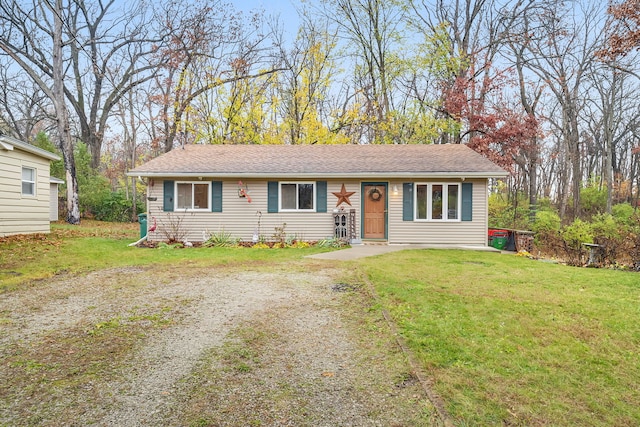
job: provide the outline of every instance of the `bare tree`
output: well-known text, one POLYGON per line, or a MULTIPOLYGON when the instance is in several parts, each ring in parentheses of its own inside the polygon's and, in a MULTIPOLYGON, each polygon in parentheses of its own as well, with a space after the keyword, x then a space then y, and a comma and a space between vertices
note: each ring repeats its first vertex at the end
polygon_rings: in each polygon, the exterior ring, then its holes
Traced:
MULTIPOLYGON (((133 90, 128 92, 126 96, 122 98, 118 104, 117 112, 119 121, 122 128, 122 137, 121 146, 122 160, 124 172, 127 172, 132 169, 137 165, 138 155, 138 147, 139 143, 138 139, 139 131, 146 119, 141 116, 144 111, 139 104, 134 98, 140 95, 133 90)), ((135 177, 131 177, 125 185, 128 200, 130 191, 130 199, 132 202, 132 220, 136 222, 137 206, 137 189, 135 177)))
POLYGON ((322 142, 317 140, 318 136, 304 126, 311 121, 318 122, 324 120, 324 125, 328 128, 329 115, 324 113, 326 109, 325 105, 330 97, 329 90, 331 82, 331 78, 337 71, 332 59, 337 39, 336 31, 331 29, 326 21, 310 15, 308 11, 301 11, 302 22, 299 28, 297 37, 291 49, 287 50, 281 31, 275 30, 277 41, 280 51, 279 55, 286 70, 279 73, 278 84, 273 88, 278 92, 274 96, 280 98, 279 106, 280 114, 286 130, 286 141, 291 144, 322 142))
POLYGON ((57 116, 57 131, 60 145, 65 166, 67 190, 67 222, 74 224, 78 224, 80 220, 78 189, 78 185, 75 166, 75 160, 73 150, 73 143, 71 134, 69 114, 66 104, 64 89, 65 77, 65 73, 63 53, 63 0, 56 0, 55 5, 52 11, 54 24, 53 41, 52 75, 53 87, 52 100, 54 104, 57 116))
POLYGON ((629 199, 632 194, 620 195, 620 189, 623 181, 627 181, 631 186, 631 167, 624 164, 632 161, 629 155, 633 149, 630 143, 633 139, 628 137, 633 134, 633 129, 640 118, 640 110, 637 106, 638 88, 631 75, 622 71, 618 68, 594 62, 589 76, 593 88, 594 96, 588 98, 588 113, 584 115, 589 131, 590 136, 594 143, 593 152, 587 151, 587 156, 592 155, 595 166, 591 169, 597 172, 607 192, 607 203, 606 210, 610 213, 614 202, 619 201, 621 197, 629 199), (628 176, 628 180, 621 177, 628 176), (614 199, 618 194, 618 200, 614 199), (622 173, 626 169, 627 173, 622 173))
POLYGON ((520 31, 522 44, 525 49, 521 51, 524 63, 529 71, 535 73, 547 86, 558 106, 557 114, 549 114, 547 120, 560 131, 569 162, 568 168, 571 172, 571 179, 564 181, 566 186, 571 183, 570 188, 561 189, 560 214, 564 217, 570 193, 573 197, 573 217, 580 217, 580 192, 583 173, 583 164, 580 122, 580 115, 584 106, 584 98, 586 79, 598 45, 597 32, 600 16, 596 5, 590 4, 584 9, 578 5, 568 6, 559 1, 557 4, 535 9, 535 13, 527 15, 526 20, 531 24, 520 31))
MULTIPOLYGON (((542 96, 543 90, 540 84, 530 83, 525 76, 524 68, 523 47, 514 47, 513 51, 518 78, 519 96, 521 105, 529 116, 539 120, 538 105, 542 96)), ((526 173, 528 177, 528 192, 529 200, 530 218, 534 221, 537 208, 538 182, 538 166, 540 154, 540 135, 535 135, 530 141, 527 148, 520 151, 521 158, 519 163, 526 173)))
POLYGON ((0 123, 4 124, 5 131, 24 141, 31 141, 37 131, 49 128, 52 124, 53 114, 51 114, 53 107, 47 97, 32 79, 23 77, 18 69, 11 62, 0 64, 0 123))
MULTIPOLYGON (((526 68, 526 57, 528 34, 537 32, 536 28, 532 28, 528 15, 538 7, 542 7, 538 4, 534 6, 530 3, 525 3, 521 9, 517 7, 510 10, 503 9, 503 13, 511 13, 511 19, 506 19, 503 23, 503 32, 505 43, 508 48, 505 60, 512 62, 517 74, 519 100, 526 113, 538 121, 543 121, 539 110, 539 105, 544 92, 545 84, 534 76, 528 75, 526 68)), ((542 143, 540 134, 536 134, 525 149, 520 151, 520 158, 516 160, 520 167, 525 173, 528 179, 527 186, 529 201, 530 219, 534 221, 537 208, 538 198, 538 177, 542 143)))
POLYGON ((162 37, 153 33, 152 17, 140 2, 125 10, 116 10, 115 0, 104 2, 86 2, 82 0, 66 0, 61 4, 62 14, 53 16, 49 3, 42 0, 33 0, 29 6, 23 6, 24 2, 13 0, 0 3, 0 24, 4 29, 0 38, 3 48, 39 74, 44 81, 52 79, 53 59, 40 44, 42 39, 52 38, 51 30, 55 19, 62 19, 61 29, 64 39, 61 61, 64 68, 63 91, 73 113, 73 118, 79 127, 79 138, 89 146, 92 157, 92 167, 99 168, 101 148, 111 111, 121 97, 134 87, 151 78, 157 65, 148 61, 152 54, 162 43, 162 37))
POLYGON ((64 17, 69 15, 63 4, 63 0, 56 0, 54 4, 47 2, 33 3, 33 9, 25 10, 15 2, 2 3, 0 7, 2 35, 0 39, 0 48, 31 78, 53 103, 55 110, 58 145, 61 150, 65 166, 67 186, 67 221, 72 224, 80 223, 78 190, 69 115, 64 91, 65 87, 65 70, 63 53, 65 42, 63 24, 64 17), (51 42, 51 57, 47 56, 42 40, 32 36, 37 32, 45 34, 51 42), (47 19, 36 21, 30 18, 31 14, 39 16, 45 15, 47 19))
POLYGON ((171 151, 177 137, 189 138, 189 122, 188 113, 196 99, 202 95, 220 86, 240 80, 261 77, 283 69, 270 62, 269 53, 264 45, 269 35, 262 33, 260 14, 254 14, 247 20, 229 5, 216 0, 203 4, 191 4, 187 7, 180 3, 168 4, 163 19, 171 35, 168 46, 158 51, 158 55, 162 58, 161 74, 156 79, 159 95, 154 97, 160 123, 155 131, 164 151, 171 151))
POLYGON ((386 138, 386 130, 389 125, 390 114, 393 109, 394 78, 398 65, 398 46, 403 37, 404 13, 402 3, 397 0, 324 0, 322 15, 332 20, 338 29, 338 36, 343 40, 346 51, 352 59, 354 64, 352 74, 354 89, 364 100, 362 113, 363 121, 370 129, 366 142, 383 142, 386 138))
POLYGON ((80 137, 91 150, 93 167, 99 167, 101 148, 112 110, 122 97, 138 86, 151 79, 157 71, 158 64, 153 53, 163 45, 167 37, 165 28, 154 24, 156 17, 143 2, 128 3, 125 9, 117 10, 115 0, 88 5, 85 1, 77 1, 76 18, 68 24, 68 31, 75 36, 69 38, 77 43, 71 44, 73 75, 77 88, 75 92, 68 90, 67 95, 76 112, 80 128, 80 137))

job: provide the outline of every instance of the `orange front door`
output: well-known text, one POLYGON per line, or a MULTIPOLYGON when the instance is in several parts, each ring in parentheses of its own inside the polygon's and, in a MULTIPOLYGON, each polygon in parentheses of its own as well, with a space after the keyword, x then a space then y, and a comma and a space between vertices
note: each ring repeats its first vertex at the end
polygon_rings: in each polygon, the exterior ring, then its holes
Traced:
POLYGON ((368 239, 384 239, 386 236, 385 230, 386 222, 386 185, 364 185, 363 189, 364 209, 364 233, 363 238, 368 239))

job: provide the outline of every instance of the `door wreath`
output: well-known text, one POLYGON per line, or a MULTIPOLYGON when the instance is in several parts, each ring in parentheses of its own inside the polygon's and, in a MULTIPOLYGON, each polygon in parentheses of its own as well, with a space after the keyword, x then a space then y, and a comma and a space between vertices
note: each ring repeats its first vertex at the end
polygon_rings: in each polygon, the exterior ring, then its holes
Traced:
POLYGON ((380 191, 376 188, 373 188, 373 189, 369 191, 369 198, 373 201, 378 201, 380 200, 382 195, 380 191))

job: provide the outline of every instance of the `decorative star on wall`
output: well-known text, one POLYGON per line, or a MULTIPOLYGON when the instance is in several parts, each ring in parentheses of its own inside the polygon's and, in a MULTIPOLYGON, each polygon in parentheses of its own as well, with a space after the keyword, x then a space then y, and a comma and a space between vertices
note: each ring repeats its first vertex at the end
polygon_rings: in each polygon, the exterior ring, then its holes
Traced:
POLYGON ((350 207, 351 205, 351 201, 350 203, 349 197, 355 194, 355 192, 347 192, 344 184, 343 182, 342 187, 340 192, 332 192, 333 196, 334 194, 338 199, 337 204, 336 202, 336 207, 340 205, 342 202, 347 203, 350 207))

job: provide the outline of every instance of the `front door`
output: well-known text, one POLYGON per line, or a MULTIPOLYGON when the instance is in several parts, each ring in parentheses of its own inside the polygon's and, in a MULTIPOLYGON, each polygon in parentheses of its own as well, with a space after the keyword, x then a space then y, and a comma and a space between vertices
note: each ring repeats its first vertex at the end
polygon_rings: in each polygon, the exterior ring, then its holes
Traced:
POLYGON ((362 197, 364 202, 363 211, 364 215, 363 224, 363 239, 386 239, 386 221, 387 205, 386 194, 387 187, 386 183, 378 184, 371 184, 365 183, 363 187, 362 197))

